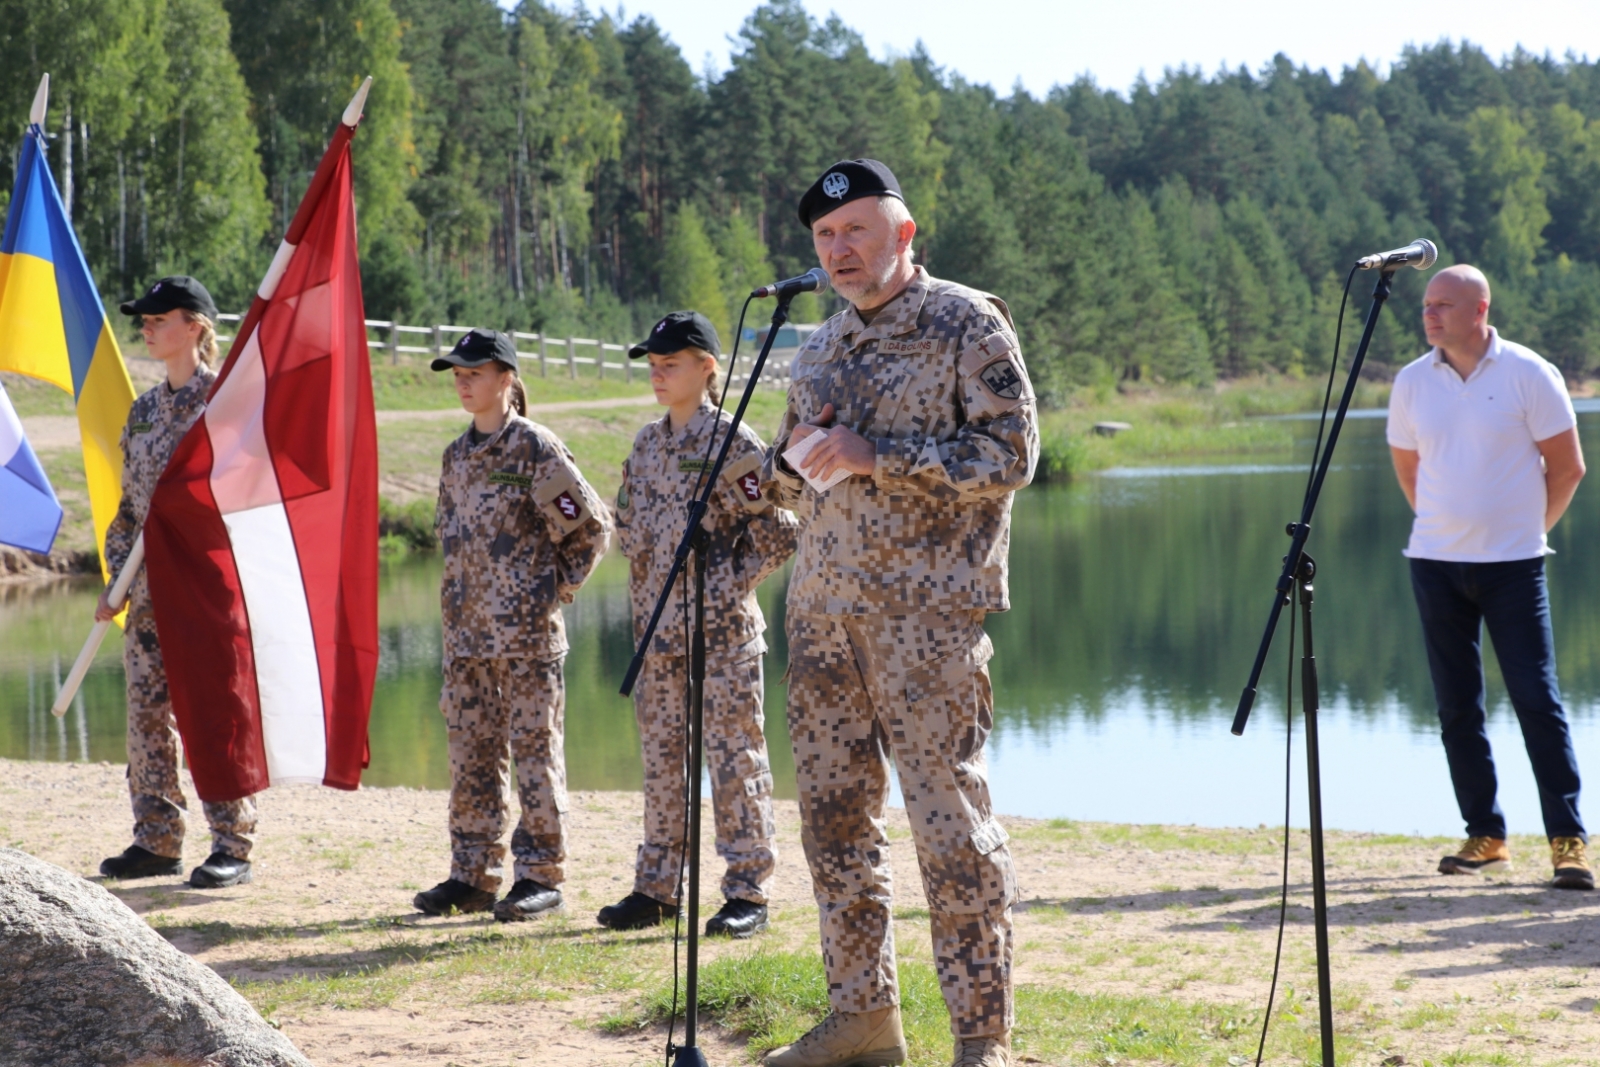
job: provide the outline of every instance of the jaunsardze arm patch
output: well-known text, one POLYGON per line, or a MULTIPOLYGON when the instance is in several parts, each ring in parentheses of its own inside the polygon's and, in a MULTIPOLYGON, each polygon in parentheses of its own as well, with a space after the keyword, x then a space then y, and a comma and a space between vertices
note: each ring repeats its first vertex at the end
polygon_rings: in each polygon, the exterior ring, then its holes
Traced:
POLYGON ((569 466, 563 463, 557 465, 550 478, 540 485, 535 493, 535 500, 553 529, 559 535, 554 540, 560 540, 580 527, 591 517, 579 487, 579 475, 569 466))
POLYGON ((732 489, 732 499, 746 510, 757 513, 769 506, 762 491, 761 472, 764 454, 760 452, 753 452, 740 459, 728 463, 724 468, 722 476, 724 483, 732 489))

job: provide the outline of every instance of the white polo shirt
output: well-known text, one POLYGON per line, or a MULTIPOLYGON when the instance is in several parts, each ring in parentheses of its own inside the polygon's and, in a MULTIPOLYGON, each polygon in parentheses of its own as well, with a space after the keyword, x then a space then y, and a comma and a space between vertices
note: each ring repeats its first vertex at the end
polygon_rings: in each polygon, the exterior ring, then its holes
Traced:
POLYGON ((1491 327, 1490 348, 1465 382, 1436 348, 1403 368, 1395 379, 1388 410, 1387 437, 1390 446, 1420 452, 1415 517, 1405 556, 1455 562, 1501 562, 1534 558, 1550 553, 1543 526, 1547 500, 1543 466, 1536 443, 1576 427, 1575 413, 1559 370, 1525 346, 1503 341, 1491 327))

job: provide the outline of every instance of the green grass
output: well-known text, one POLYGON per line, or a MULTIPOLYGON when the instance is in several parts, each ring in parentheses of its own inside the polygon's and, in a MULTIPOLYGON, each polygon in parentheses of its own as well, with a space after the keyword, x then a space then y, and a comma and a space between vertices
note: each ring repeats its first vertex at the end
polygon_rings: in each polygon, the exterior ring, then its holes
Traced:
MULTIPOLYGON (((375 405, 378 410, 436 410, 458 408, 458 401, 449 374, 433 371, 419 362, 393 366, 381 361, 381 353, 374 353, 372 372, 375 405)), ((595 367, 580 367, 578 379, 568 379, 565 366, 551 365, 548 378, 540 377, 537 361, 522 366, 521 371, 530 404, 592 400, 649 394, 648 373, 636 361, 632 383, 625 382, 617 370, 611 368, 603 380, 595 378, 595 367)))
MULTIPOLYGON (((1221 1067, 1253 1054, 1260 1023, 1259 1013, 1231 1007, 1184 1003, 1157 997, 1098 994, 1025 986, 1017 989, 1017 1025, 1012 1038, 1018 1058, 1046 1063, 1156 1065, 1167 1067, 1221 1067)), ((758 949, 720 958, 702 967, 699 1008, 705 1018, 748 1039, 752 1054, 791 1042, 829 1012, 820 957, 810 953, 758 949)), ((949 1062, 951 1043, 946 1009, 932 966, 902 960, 899 968, 903 1016, 912 1067, 932 1067, 949 1062)), ((672 991, 669 984, 647 992, 634 1007, 602 1022, 605 1029, 617 1032, 665 1023, 672 1009, 672 991)), ((1315 1050, 1316 1028, 1293 1011, 1283 1014, 1269 1037, 1269 1053, 1307 1056, 1315 1050)))
POLYGON ((423 942, 400 942, 352 953, 310 954, 286 962, 304 972, 286 980, 234 979, 235 987, 265 1018, 285 1009, 326 1008, 357 1010, 389 1007, 403 998, 508 1005, 563 998, 575 991, 604 992, 636 987, 642 977, 636 963, 636 939, 623 939, 556 920, 529 937, 493 930, 423 942))
POLYGON ((74 411, 73 398, 66 392, 52 385, 33 378, 12 373, 0 373, 0 384, 5 390, 18 414, 23 417, 47 415, 71 415, 74 411))
MULTIPOLYGON (((1166 387, 1121 393, 1111 389, 1083 390, 1071 396, 1063 407, 1040 412, 1041 453, 1038 481, 1063 481, 1081 473, 1166 458, 1255 454, 1283 454, 1292 448, 1296 431, 1291 424, 1262 421, 1258 417, 1320 410, 1323 384, 1286 378, 1240 380, 1206 388, 1166 387), (1092 432, 1097 422, 1127 422, 1133 427, 1107 438, 1092 432)), ((1388 387, 1361 382, 1354 401, 1356 407, 1384 406, 1388 387)))

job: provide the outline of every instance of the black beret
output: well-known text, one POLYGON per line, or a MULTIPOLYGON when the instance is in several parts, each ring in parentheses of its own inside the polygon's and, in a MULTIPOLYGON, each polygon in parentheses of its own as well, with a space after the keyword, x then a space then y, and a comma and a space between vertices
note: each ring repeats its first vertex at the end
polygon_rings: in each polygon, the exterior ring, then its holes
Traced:
POLYGON ((720 347, 717 332, 711 322, 702 314, 692 311, 675 311, 662 318, 651 330, 647 339, 631 347, 629 351, 630 358, 641 358, 651 353, 666 355, 691 347, 698 348, 720 358, 720 347))
POLYGON ((514 370, 519 367, 517 352, 513 340, 505 334, 494 330, 475 328, 461 337, 448 354, 434 359, 431 363, 431 370, 442 371, 454 367, 470 368, 480 366, 490 361, 497 361, 514 370))
POLYGON ((120 305, 121 313, 129 315, 158 315, 177 309, 190 310, 204 315, 215 323, 218 316, 217 308, 210 294, 200 282, 190 276, 169 276, 156 281, 144 296, 120 305))
POLYGON ((861 198, 890 196, 905 202, 898 180, 886 164, 873 159, 842 160, 828 169, 802 196, 798 205, 798 217, 808 230, 815 219, 822 217, 844 204, 861 198))

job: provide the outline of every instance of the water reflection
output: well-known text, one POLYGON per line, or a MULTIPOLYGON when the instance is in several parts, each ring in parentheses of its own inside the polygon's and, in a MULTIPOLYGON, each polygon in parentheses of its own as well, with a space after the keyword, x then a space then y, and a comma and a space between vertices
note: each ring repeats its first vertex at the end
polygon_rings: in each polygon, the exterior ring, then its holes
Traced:
MULTIPOLYGON (((998 809, 1036 816, 1235 825, 1274 821, 1282 813, 1283 645, 1276 645, 1250 727, 1242 740, 1227 730, 1263 622, 1305 477, 1296 456, 1229 465, 1210 461, 1111 472, 1059 488, 1029 489, 1017 499, 1012 549, 1013 612, 992 617, 997 710, 990 757, 998 809)), ((1381 418, 1349 423, 1318 514, 1309 550, 1318 559, 1317 639, 1324 694, 1324 767, 1328 823, 1340 828, 1457 833, 1404 559, 1409 512, 1390 474, 1381 418)), ((87 629, 95 592, 90 585, 57 584, 41 590, 0 590, 0 755, 25 759, 122 761, 124 711, 118 645, 103 648, 76 703, 62 721, 48 713, 59 679, 87 629)), ((422 557, 384 568, 380 598, 381 654, 373 720, 370 784, 443 787, 449 778, 439 694, 438 558, 422 557)), ((569 777, 574 789, 638 789, 641 775, 631 704, 615 692, 632 652, 625 566, 613 556, 567 610, 573 648, 567 664, 569 777)), ((1600 587, 1600 562, 1578 548, 1600 524, 1600 488, 1587 486, 1552 539, 1551 594, 1561 668, 1582 766, 1600 769, 1600 665, 1596 655, 1600 610, 1586 592, 1600 587)), ((1491 659, 1492 732, 1501 761, 1503 800, 1514 831, 1537 831, 1538 805, 1515 724, 1491 659)), ((761 591, 769 622, 767 723, 780 795, 793 796, 792 766, 783 718, 782 598, 787 574, 779 573, 761 591)), ((1586 443, 1600 441, 1600 417, 1580 416, 1586 443)), ((1303 783, 1303 759, 1296 751, 1293 775, 1303 783)), ((1316 430, 1307 423, 1302 452, 1316 430)))

